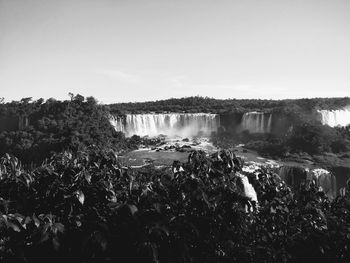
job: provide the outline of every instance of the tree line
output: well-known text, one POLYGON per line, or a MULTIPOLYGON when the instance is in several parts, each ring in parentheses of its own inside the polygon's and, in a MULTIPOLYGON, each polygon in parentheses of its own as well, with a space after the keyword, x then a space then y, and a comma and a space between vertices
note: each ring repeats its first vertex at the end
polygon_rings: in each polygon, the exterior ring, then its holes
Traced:
POLYGON ((184 112, 191 113, 204 112, 221 114, 230 112, 235 113, 241 113, 249 111, 279 111, 285 108, 300 108, 304 111, 310 111, 314 109, 337 109, 345 106, 350 105, 350 97, 338 98, 323 98, 275 100, 247 99, 217 99, 206 97, 194 96, 196 97, 175 98, 164 100, 141 102, 118 103, 107 105, 112 114, 142 113, 153 112, 184 112))
POLYGON ((13 127, 4 125, 0 133, 0 155, 7 153, 15 154, 23 163, 40 163, 52 154, 65 150, 77 151, 89 146, 94 145, 101 148, 111 148, 119 151, 130 147, 124 134, 116 132, 110 123, 108 117, 108 113, 103 105, 99 105, 94 97, 89 97, 85 98, 81 95, 76 95, 70 94, 71 100, 59 101, 51 98, 45 101, 41 99, 34 101, 29 98, 25 98, 20 101, 16 101, 4 104, 0 104, 0 116, 6 123, 6 120, 13 120, 24 123, 13 127))

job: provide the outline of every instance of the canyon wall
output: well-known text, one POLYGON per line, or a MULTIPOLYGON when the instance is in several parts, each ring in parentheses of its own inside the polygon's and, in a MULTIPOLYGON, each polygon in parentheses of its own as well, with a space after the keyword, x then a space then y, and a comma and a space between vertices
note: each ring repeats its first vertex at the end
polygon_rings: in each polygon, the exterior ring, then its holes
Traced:
POLYGON ((247 130, 251 133, 270 133, 271 131, 272 119, 272 115, 271 113, 257 112, 248 112, 243 114, 242 119, 241 126, 242 130, 247 130))

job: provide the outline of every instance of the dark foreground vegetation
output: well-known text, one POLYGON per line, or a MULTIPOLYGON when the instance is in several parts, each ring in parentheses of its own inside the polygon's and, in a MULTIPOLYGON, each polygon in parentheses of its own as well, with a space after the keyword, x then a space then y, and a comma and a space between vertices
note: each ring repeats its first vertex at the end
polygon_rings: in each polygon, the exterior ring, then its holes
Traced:
POLYGON ((9 152, 17 157, 25 164, 39 164, 54 153, 56 153, 66 150, 77 151, 88 146, 93 145, 101 149, 107 148, 119 151, 137 148, 138 140, 125 138, 124 134, 116 131, 109 122, 108 113, 104 105, 99 105, 93 97, 84 98, 83 96, 70 94, 71 100, 61 101, 53 99, 32 101, 31 98, 25 98, 20 101, 14 101, 10 103, 0 104, 0 157, 9 152))
POLYGON ((60 153, 33 170, 24 169, 17 158, 7 155, 0 159, 0 262, 7 262, 286 262, 350 262, 350 196, 349 189, 332 202, 311 182, 307 182, 294 192, 274 174, 267 170, 261 170, 258 175, 241 172, 247 176, 257 192, 259 203, 256 207, 245 197, 237 172, 241 170, 241 162, 231 152, 225 151, 207 158, 203 152, 195 152, 190 155, 183 172, 172 173, 170 169, 156 169, 150 166, 137 171, 121 167, 113 153, 91 149, 85 151, 60 153))
MULTIPOLYGON (((15 102, 0 105, 1 123, 7 124, 0 127, 0 192, 0 262, 22 263, 49 262, 248 262, 350 262, 350 198, 349 185, 336 199, 331 200, 311 181, 305 182, 297 189, 291 189, 272 171, 263 169, 254 174, 241 171, 242 162, 229 151, 223 151, 209 157, 203 152, 191 152, 186 164, 174 163, 174 169, 168 168, 157 169, 151 165, 135 170, 121 166, 115 154, 153 141, 135 136, 127 139, 122 133, 115 132, 108 120, 109 109, 102 105, 98 105, 95 99, 71 94, 71 100, 57 101, 53 99, 32 101, 28 98, 15 102), (246 175, 257 192, 258 204, 249 201, 244 192, 239 173, 246 175)), ((262 143, 271 143, 269 152, 277 151, 280 155, 286 151, 295 151, 315 153, 326 151, 342 152, 349 139, 349 129, 320 128, 311 123, 296 128, 283 138, 259 138, 262 143)), ((236 135, 239 140, 252 139, 250 134, 236 135)), ((218 144, 228 138, 218 133, 216 138, 218 144)), ((207 98, 199 98, 200 103, 206 102, 207 98)))

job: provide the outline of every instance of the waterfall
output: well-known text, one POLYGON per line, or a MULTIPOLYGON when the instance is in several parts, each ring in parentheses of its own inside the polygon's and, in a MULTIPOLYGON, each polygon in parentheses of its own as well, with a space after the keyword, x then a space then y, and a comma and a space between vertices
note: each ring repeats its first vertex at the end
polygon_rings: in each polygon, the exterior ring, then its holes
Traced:
POLYGON ((136 135, 143 136, 156 136, 162 134, 171 137, 177 136, 186 137, 192 137, 198 135, 198 133, 202 133, 205 135, 210 135, 212 131, 217 131, 220 124, 219 115, 215 114, 199 113, 168 113, 164 114, 128 114, 124 117, 112 116, 109 118, 111 123, 117 131, 123 132, 128 136, 136 135))
POLYGON ((347 106, 342 109, 334 110, 318 110, 318 111, 321 115, 321 121, 323 125, 328 125, 332 127, 341 126, 346 126, 350 124, 350 106, 347 106))
POLYGON ((251 185, 247 176, 237 172, 236 174, 240 180, 240 184, 238 184, 238 187, 240 187, 242 191, 243 195, 249 199, 248 204, 245 205, 245 209, 247 213, 249 211, 252 212, 258 207, 258 201, 257 194, 252 184, 251 185), (252 203, 250 202, 251 200, 252 202, 252 203))
POLYGON ((242 121, 242 128, 243 130, 247 130, 251 133, 267 133, 271 132, 272 115, 271 113, 255 112, 248 112, 243 114, 242 121))
POLYGON ((247 197, 252 201, 258 202, 257 195, 257 194, 252 184, 249 183, 248 177, 238 172, 236 174, 241 180, 241 184, 242 182, 243 189, 242 189, 245 196, 247 197))
POLYGON ((109 115, 109 120, 111 124, 117 132, 118 131, 125 133, 124 123, 124 119, 121 117, 113 115, 109 115))

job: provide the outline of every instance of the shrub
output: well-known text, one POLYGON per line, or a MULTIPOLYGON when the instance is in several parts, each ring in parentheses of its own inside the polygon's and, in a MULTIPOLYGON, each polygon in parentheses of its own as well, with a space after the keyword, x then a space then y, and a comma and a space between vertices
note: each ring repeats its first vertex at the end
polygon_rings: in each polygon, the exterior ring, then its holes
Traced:
POLYGON ((350 203, 349 193, 330 202, 324 193, 311 183, 306 183, 295 193, 271 171, 263 169, 253 174, 242 172, 257 191, 260 209, 246 212, 247 199, 241 190, 236 172, 241 170, 241 163, 230 151, 222 151, 209 157, 203 152, 192 152, 187 162, 174 164, 184 167, 174 174, 167 168, 159 170, 151 166, 136 170, 128 169, 119 165, 114 153, 91 148, 85 151, 59 153, 41 165, 31 170, 24 169, 17 158, 7 155, 0 159, 0 258, 1 262, 160 262, 308 262, 315 260, 322 262, 348 262, 350 255, 347 247, 350 241, 350 203))

